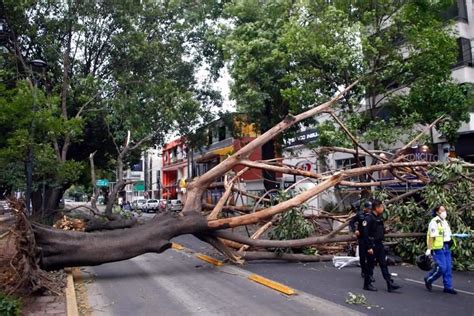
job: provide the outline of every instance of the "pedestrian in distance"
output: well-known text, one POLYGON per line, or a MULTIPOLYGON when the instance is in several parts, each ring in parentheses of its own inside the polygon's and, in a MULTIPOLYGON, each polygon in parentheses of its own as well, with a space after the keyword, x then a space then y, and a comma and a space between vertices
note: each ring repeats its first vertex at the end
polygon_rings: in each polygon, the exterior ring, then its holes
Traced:
POLYGON ((435 264, 434 268, 424 279, 426 288, 430 291, 432 291, 432 283, 442 276, 443 277, 444 293, 457 294, 452 285, 452 265, 451 248, 455 246, 455 241, 452 237, 451 229, 447 220, 446 221, 447 213, 445 207, 440 205, 433 210, 433 217, 429 224, 427 234, 427 249, 425 255, 431 255, 435 264))
MULTIPOLYGON (((357 213, 351 219, 349 223, 350 230, 354 233, 357 238, 359 251, 359 260, 361 268, 361 275, 363 279, 367 273, 367 248, 363 236, 363 223, 367 214, 371 211, 372 205, 371 201, 365 201, 363 210, 359 209, 357 213)), ((371 276, 371 281, 374 282, 373 276, 371 276)))
POLYGON ((382 215, 384 211, 384 206, 382 202, 378 200, 372 201, 372 211, 367 214, 362 224, 363 230, 363 236, 364 242, 367 248, 367 272, 365 276, 363 289, 370 291, 378 291, 372 284, 371 276, 373 276, 373 271, 376 261, 379 265, 382 273, 382 275, 386 282, 388 292, 391 292, 400 288, 400 286, 394 283, 389 272, 386 260, 386 255, 383 243, 385 231, 382 215))

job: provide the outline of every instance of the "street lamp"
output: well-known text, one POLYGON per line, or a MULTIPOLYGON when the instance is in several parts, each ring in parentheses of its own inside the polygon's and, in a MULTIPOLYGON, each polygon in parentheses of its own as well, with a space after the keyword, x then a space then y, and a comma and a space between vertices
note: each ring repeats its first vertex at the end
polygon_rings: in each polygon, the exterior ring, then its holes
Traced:
POLYGON ((35 59, 31 61, 30 64, 33 72, 40 73, 42 73, 47 67, 47 63, 43 60, 39 59, 35 59))
MULTIPOLYGON (((34 142, 35 117, 36 109, 36 91, 38 87, 38 79, 34 77, 33 79, 34 83, 33 98, 33 116, 30 128, 30 140, 28 148, 27 160, 26 165, 26 175, 27 181, 26 196, 25 202, 28 215, 31 215, 31 202, 32 186, 33 162, 34 158, 33 153, 33 147, 32 143, 34 142)), ((30 64, 33 75, 33 77, 35 73, 43 73, 47 66, 46 62, 40 59, 35 59, 30 62, 30 64)))

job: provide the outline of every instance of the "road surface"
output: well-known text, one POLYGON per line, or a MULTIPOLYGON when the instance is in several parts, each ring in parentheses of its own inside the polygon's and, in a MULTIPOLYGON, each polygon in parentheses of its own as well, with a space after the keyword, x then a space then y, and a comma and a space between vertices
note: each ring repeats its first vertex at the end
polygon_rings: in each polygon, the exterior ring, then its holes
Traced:
MULTIPOLYGON (((213 248, 191 236, 181 236, 173 240, 187 247, 185 251, 169 250, 162 254, 148 254, 129 260, 85 269, 91 280, 88 284, 88 299, 94 315, 164 315, 318 315, 354 315, 362 313, 370 315, 418 315, 455 316, 459 315, 474 316, 474 273, 454 273, 454 285, 459 291, 459 296, 444 294, 438 286, 431 294, 423 286, 423 272, 412 266, 390 267, 390 271, 397 274, 395 280, 404 287, 397 293, 387 293, 379 271, 375 272, 377 292, 366 292, 361 289, 362 281, 359 268, 336 269, 329 263, 302 263, 250 262, 241 268, 228 264, 218 268, 196 258, 195 253, 206 253, 214 257, 219 257, 213 248), (252 272, 296 289, 298 295, 286 296, 247 279, 252 272), (349 292, 364 294, 367 299, 367 305, 350 305, 344 302, 349 292)), ((151 218, 152 214, 145 214, 143 220, 151 218)))
POLYGON ((88 285, 88 303, 94 315, 135 315, 139 316, 154 315, 166 316, 171 315, 362 315, 348 308, 302 292, 294 296, 286 296, 247 279, 248 271, 228 265, 218 268, 196 258, 191 254, 180 251, 170 250, 162 254, 148 254, 129 260, 86 269, 85 278, 89 272, 92 280, 88 285))

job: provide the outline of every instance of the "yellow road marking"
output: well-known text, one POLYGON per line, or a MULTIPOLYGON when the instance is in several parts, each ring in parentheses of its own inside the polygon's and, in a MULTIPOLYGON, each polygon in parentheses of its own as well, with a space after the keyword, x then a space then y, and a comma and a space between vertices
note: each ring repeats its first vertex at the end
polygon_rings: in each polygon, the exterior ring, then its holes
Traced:
POLYGON ((219 260, 203 254, 198 254, 200 253, 196 254, 196 257, 204 261, 212 264, 216 266, 223 266, 224 264, 223 262, 219 260))
POLYGON ((172 249, 179 250, 183 250, 184 248, 181 244, 175 243, 173 241, 172 245, 172 249))
POLYGON ((263 277, 255 274, 253 274, 248 277, 248 279, 268 287, 285 294, 288 295, 292 295, 297 294, 295 290, 285 285, 269 279, 263 277))

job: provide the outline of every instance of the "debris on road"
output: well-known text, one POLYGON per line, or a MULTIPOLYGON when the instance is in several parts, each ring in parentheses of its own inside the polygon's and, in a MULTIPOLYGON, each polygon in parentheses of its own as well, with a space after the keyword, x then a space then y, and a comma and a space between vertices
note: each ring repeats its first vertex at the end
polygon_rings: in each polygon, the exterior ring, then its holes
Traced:
POLYGON ((80 231, 84 231, 86 226, 85 222, 81 219, 77 219, 68 217, 65 215, 60 219, 52 226, 55 228, 65 230, 80 231))
POLYGON ((349 304, 358 305, 367 305, 367 301, 366 297, 362 294, 356 293, 348 292, 348 296, 346 298, 345 302, 349 304))
POLYGON ((359 257, 345 256, 334 256, 332 260, 333 262, 333 264, 336 268, 341 269, 344 267, 349 266, 357 266, 359 263, 359 257))

